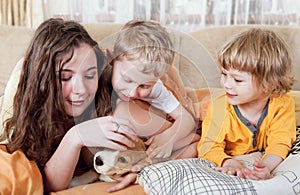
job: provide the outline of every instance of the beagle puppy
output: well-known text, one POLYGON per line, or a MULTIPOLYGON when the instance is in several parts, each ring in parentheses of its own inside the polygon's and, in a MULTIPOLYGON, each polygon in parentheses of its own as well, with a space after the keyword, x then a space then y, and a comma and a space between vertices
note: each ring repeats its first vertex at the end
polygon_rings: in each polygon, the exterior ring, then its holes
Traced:
POLYGON ((146 147, 142 139, 141 139, 137 142, 135 147, 124 151, 118 151, 106 148, 101 149, 94 154, 93 164, 94 170, 90 170, 82 175, 74 177, 71 182, 69 186, 70 187, 91 183, 98 180, 108 182, 117 182, 110 177, 116 177, 124 175, 131 172, 133 166, 137 165, 142 167, 156 163, 163 162, 172 159, 168 158, 149 158, 146 153, 146 147))

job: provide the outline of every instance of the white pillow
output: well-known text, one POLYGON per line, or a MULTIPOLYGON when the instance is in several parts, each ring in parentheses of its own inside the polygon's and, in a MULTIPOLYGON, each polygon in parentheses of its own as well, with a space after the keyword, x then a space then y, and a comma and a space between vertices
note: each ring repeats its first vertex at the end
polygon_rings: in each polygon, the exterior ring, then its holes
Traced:
POLYGON ((297 137, 295 142, 292 147, 291 151, 288 157, 273 171, 274 177, 268 180, 262 181, 253 181, 253 184, 259 195, 260 194, 300 194, 300 165, 299 167, 300 159, 300 127, 298 127, 297 130, 297 137))
MULTIPOLYGON (((23 58, 17 62, 17 63, 9 79, 5 88, 4 95, 2 98, 2 103, 0 113, 0 135, 2 135, 3 131, 3 122, 7 119, 11 117, 13 112, 13 102, 14 96, 16 92, 19 81, 19 80, 21 73, 21 69, 23 62, 23 58)), ((7 139, 3 139, 5 140, 0 140, 0 144, 5 144, 7 143, 7 139)))
POLYGON ((279 195, 285 195, 300 194, 300 165, 299 167, 300 159, 300 154, 294 154, 296 155, 291 154, 275 169, 273 173, 274 175, 272 178, 267 180, 253 181, 252 182, 258 194, 262 194, 262 195, 266 194, 279 195))

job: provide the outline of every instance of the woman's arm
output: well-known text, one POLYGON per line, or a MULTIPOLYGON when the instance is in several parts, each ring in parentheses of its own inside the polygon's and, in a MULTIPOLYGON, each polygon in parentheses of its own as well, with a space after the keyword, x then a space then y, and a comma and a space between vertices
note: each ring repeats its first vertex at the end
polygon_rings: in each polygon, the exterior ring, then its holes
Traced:
POLYGON ((46 164, 44 168, 44 177, 45 189, 48 191, 57 191, 62 190, 67 188, 73 176, 74 171, 79 158, 80 153, 82 145, 81 141, 78 135, 75 131, 70 130, 63 138, 60 144, 55 152, 46 164))
POLYGON ((138 139, 132 131, 131 125, 126 121, 109 116, 90 120, 79 124, 73 127, 68 131, 64 137, 56 150, 52 156, 46 164, 44 168, 44 175, 46 188, 50 191, 55 191, 62 190, 67 188, 73 176, 74 171, 79 158, 80 153, 82 146, 93 147, 105 147, 118 150, 124 150, 130 147, 134 147, 135 143, 138 139), (126 131, 127 136, 123 136, 126 131), (116 126, 116 120, 119 123, 116 126))

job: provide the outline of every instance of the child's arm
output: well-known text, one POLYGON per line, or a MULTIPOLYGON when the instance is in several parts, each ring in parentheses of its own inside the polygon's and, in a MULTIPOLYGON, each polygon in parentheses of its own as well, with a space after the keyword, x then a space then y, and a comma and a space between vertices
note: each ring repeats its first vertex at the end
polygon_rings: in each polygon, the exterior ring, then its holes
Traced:
POLYGON ((230 175, 234 175, 243 178, 245 178, 244 173, 242 170, 247 169, 241 162, 233 158, 228 158, 223 161, 222 167, 216 167, 215 170, 219 172, 225 173, 230 175))
POLYGON ((192 142, 193 138, 192 131, 195 126, 195 122, 191 114, 184 109, 181 105, 176 108, 172 113, 174 118, 177 119, 173 124, 160 116, 148 110, 142 108, 138 105, 134 103, 121 101, 117 105, 113 115, 116 117, 121 118, 128 120, 133 124, 136 134, 141 137, 150 137, 150 139, 145 143, 150 145, 149 148, 148 153, 153 150, 158 148, 159 153, 161 150, 163 155, 157 156, 158 153, 152 154, 150 155, 157 157, 169 157, 173 151, 188 145, 192 142), (179 138, 180 140, 174 145, 174 141, 178 140, 179 138), (183 122, 179 117, 183 118, 183 122))
POLYGON ((256 161, 254 164, 254 169, 252 170, 246 169, 242 170, 243 174, 244 174, 245 178, 255 180, 261 180, 268 179, 271 177, 271 173, 283 160, 280 156, 273 154, 267 154, 262 161, 256 161))
POLYGON ((264 159, 260 161, 255 161, 253 165, 253 170, 250 169, 246 167, 239 161, 235 159, 225 159, 222 165, 222 167, 216 167, 215 170, 221 172, 232 175, 238 176, 238 177, 250 179, 255 180, 261 180, 268 179, 271 177, 271 173, 283 160, 280 156, 273 154, 268 154, 270 155, 266 155, 264 159))
POLYGON ((193 136, 190 136, 195 127, 195 121, 192 115, 180 104, 175 110, 170 113, 170 116, 175 120, 173 124, 168 128, 161 133, 150 138, 145 144, 150 145, 147 151, 150 157, 168 157, 171 155, 172 151, 177 150, 185 146, 190 145, 193 139, 193 136), (188 136, 192 139, 182 139, 188 136))
POLYGON ((227 123, 229 118, 226 114, 226 100, 224 95, 217 97, 208 107, 207 113, 202 123, 202 127, 201 138, 199 143, 197 147, 198 153, 198 158, 203 158, 210 161, 215 163, 217 166, 221 166, 225 159, 231 158, 232 157, 225 152, 226 144, 226 137, 228 137, 228 130, 229 128, 227 123))
POLYGON ((251 173, 246 172, 249 178, 258 180, 261 179, 266 179, 270 177, 270 173, 280 164, 287 155, 295 139, 296 133, 296 128, 295 109, 294 111, 295 105, 293 98, 289 93, 279 98, 273 98, 272 102, 269 105, 268 111, 270 116, 275 116, 276 118, 272 119, 272 123, 268 127, 269 130, 267 140, 267 146, 265 149, 265 154, 262 161, 254 162, 254 169, 251 173))
POLYGON ((223 161, 222 167, 216 167, 215 170, 226 173, 231 175, 235 175, 242 178, 246 178, 245 172, 243 171, 252 169, 253 167, 254 162, 261 162, 262 160, 262 152, 256 151, 258 152, 253 152, 248 154, 238 155, 228 158, 223 161))
POLYGON ((74 126, 66 133, 55 152, 47 162, 43 170, 44 174, 43 176, 45 183, 45 188, 49 191, 56 191, 66 189, 70 182, 73 176, 75 168, 79 158, 80 154, 81 148, 85 146, 98 147, 105 147, 114 149, 119 150, 125 150, 129 147, 135 147, 135 142, 139 139, 131 133, 127 133, 132 129, 131 125, 125 121, 111 117, 110 115, 105 117, 101 117, 94 119, 89 120, 74 126), (121 126, 116 129, 115 121, 121 126), (124 136, 124 132, 126 132, 127 136, 124 136))

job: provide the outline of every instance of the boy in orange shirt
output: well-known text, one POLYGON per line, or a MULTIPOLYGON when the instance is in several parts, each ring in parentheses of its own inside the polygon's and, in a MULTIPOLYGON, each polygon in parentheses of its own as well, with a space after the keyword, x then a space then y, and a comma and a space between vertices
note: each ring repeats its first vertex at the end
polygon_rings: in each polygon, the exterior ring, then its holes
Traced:
POLYGON ((294 78, 291 74, 291 58, 285 42, 276 34, 270 30, 258 29, 251 29, 237 36, 224 46, 219 53, 218 59, 221 71, 221 77, 220 82, 224 89, 225 94, 219 97, 211 104, 206 117, 203 122, 202 136, 197 148, 199 158, 204 158, 217 164, 217 171, 244 178, 257 180, 270 178, 272 170, 281 162, 285 159, 295 138, 296 123, 295 116, 295 104, 293 98, 288 92, 291 88, 294 82, 294 78), (263 152, 263 156, 257 156, 252 169, 247 168, 238 158, 246 154, 252 153, 258 151, 263 152))

